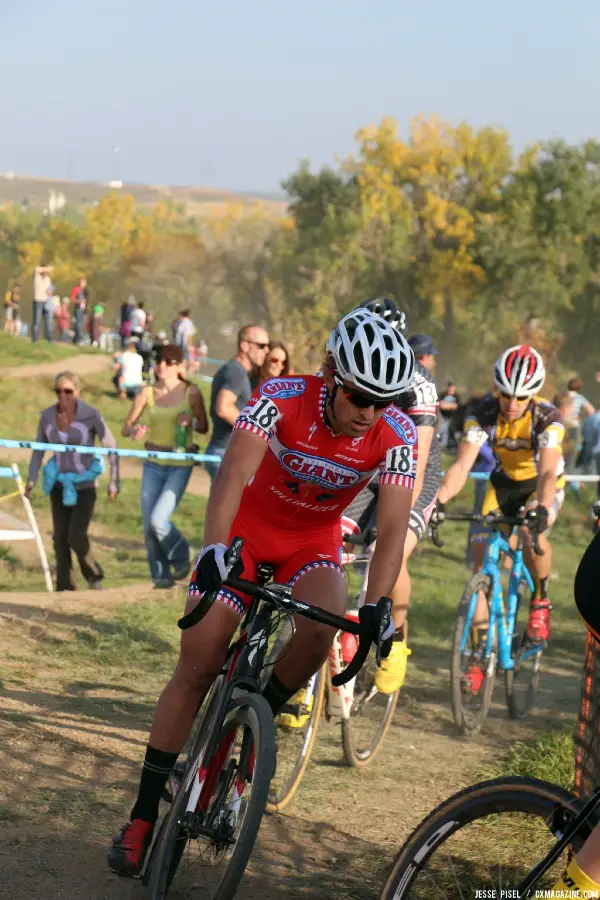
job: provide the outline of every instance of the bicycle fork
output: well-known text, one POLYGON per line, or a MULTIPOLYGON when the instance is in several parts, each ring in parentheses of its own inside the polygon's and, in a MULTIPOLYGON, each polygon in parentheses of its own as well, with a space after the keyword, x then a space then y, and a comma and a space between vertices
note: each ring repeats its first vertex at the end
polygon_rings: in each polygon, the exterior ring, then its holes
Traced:
MULTIPOLYGON (((184 816, 189 819, 196 815, 205 816, 208 811, 211 799, 214 795, 220 775, 226 775, 221 789, 226 792, 232 772, 226 764, 232 749, 237 729, 232 728, 215 750, 207 766, 204 766, 204 750, 198 757, 187 779, 186 789, 191 788, 184 816)), ((231 814, 236 821, 240 809, 243 794, 247 782, 251 781, 254 765, 254 747, 248 732, 246 730, 240 751, 232 798, 225 806, 217 810, 217 825, 220 816, 231 814)), ((213 828, 201 829, 201 831, 211 833, 213 828)))

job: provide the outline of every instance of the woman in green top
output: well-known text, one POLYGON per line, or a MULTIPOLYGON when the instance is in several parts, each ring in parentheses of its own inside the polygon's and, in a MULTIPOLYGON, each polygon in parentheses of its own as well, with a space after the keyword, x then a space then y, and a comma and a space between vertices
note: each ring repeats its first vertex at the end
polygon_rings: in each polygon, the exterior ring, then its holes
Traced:
POLYGON ((92 346, 99 346, 100 338, 102 332, 103 322, 104 307, 101 303, 96 303, 90 313, 89 320, 89 326, 90 338, 92 346))
MULTIPOLYGON (((208 421, 202 396, 198 388, 189 382, 183 374, 183 353, 180 347, 169 344, 161 347, 155 369, 156 381, 155 386, 146 386, 135 399, 122 431, 123 435, 138 440, 145 438, 145 449, 150 450, 169 451, 184 449, 193 452, 197 449, 193 443, 193 429, 204 434, 208 429, 208 421), (138 424, 143 415, 148 424, 138 424)), ((175 581, 186 578, 190 568, 190 552, 188 542, 170 520, 186 489, 194 463, 187 460, 145 460, 143 466, 141 489, 141 506, 145 540, 152 581, 157 588, 171 587, 175 581)))

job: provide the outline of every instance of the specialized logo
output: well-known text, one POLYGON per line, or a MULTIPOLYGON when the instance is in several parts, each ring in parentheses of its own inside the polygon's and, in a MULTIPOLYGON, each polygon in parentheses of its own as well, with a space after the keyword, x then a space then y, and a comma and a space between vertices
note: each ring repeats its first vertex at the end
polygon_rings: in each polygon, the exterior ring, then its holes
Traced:
POLYGON ((296 451, 286 449, 279 453, 279 460, 282 467, 296 478, 300 480, 317 484, 326 488, 343 489, 355 485, 361 478, 360 473, 353 469, 319 457, 306 455, 296 451))
POLYGON ((394 406, 390 406, 384 414, 383 418, 392 428, 399 437, 409 444, 414 444, 417 440, 417 435, 416 428, 411 419, 394 406))
POLYGON ((312 439, 314 434, 318 427, 318 423, 317 422, 313 422, 310 427, 308 431, 308 439, 309 443, 312 439))
POLYGON ((307 387, 304 378, 293 378, 277 378, 269 379, 262 384, 260 388, 260 392, 263 397, 276 398, 284 399, 302 395, 307 387))

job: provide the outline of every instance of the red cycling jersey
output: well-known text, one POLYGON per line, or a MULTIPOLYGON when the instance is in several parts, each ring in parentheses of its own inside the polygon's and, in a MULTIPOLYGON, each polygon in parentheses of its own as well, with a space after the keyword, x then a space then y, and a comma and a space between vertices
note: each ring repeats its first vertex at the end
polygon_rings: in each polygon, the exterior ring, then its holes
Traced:
MULTIPOLYGON (((417 459, 417 432, 412 420, 396 407, 390 406, 373 426, 359 439, 335 433, 329 425, 325 408, 326 390, 323 379, 316 376, 269 379, 257 388, 235 423, 234 430, 246 430, 268 442, 268 449, 256 473, 244 490, 239 510, 230 535, 244 537, 244 577, 253 579, 258 562, 273 563, 277 581, 293 583, 305 572, 320 566, 339 569, 341 561, 341 515, 374 474, 380 473, 380 483, 413 489, 417 459)), ((246 599, 223 589, 219 598, 242 614, 246 599)), ((189 594, 198 594, 193 574, 189 594)))
POLYGON ((267 521, 270 527, 296 530, 300 526, 317 530, 339 519, 343 512, 372 476, 379 471, 381 484, 393 484, 413 489, 417 455, 417 433, 411 419, 391 405, 372 428, 358 439, 335 433, 329 426, 325 410, 326 390, 322 379, 316 376, 268 379, 256 390, 236 421, 234 428, 250 431, 268 442, 268 450, 255 476, 245 490, 242 499, 242 506, 252 510, 253 517, 267 521))

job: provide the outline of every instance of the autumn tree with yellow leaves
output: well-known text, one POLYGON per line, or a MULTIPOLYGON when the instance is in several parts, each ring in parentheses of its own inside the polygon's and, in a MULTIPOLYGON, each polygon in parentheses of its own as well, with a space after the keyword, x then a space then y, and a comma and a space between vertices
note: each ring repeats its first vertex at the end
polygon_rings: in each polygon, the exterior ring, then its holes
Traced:
POLYGON ((216 354, 231 351, 229 334, 251 319, 264 323, 273 334, 293 343, 297 367, 312 369, 318 362, 327 333, 338 317, 364 298, 385 294, 394 298, 407 314, 411 331, 428 331, 440 347, 439 374, 454 376, 464 388, 488 388, 490 362, 502 348, 530 333, 526 323, 541 323, 533 336, 561 376, 574 368, 595 371, 597 363, 594 335, 600 312, 600 145, 592 140, 578 147, 559 141, 531 147, 515 159, 506 131, 421 117, 412 122, 405 138, 390 117, 358 131, 356 153, 314 173, 306 160, 283 184, 290 200, 286 214, 274 214, 266 204, 209 204, 201 220, 192 220, 167 201, 141 211, 127 194, 110 193, 82 216, 65 210, 51 218, 10 208, 0 211, 0 278, 27 280, 40 260, 54 262, 53 279, 62 294, 82 272, 88 275, 91 291, 113 313, 131 290, 155 312, 157 326, 165 326, 186 305, 216 354))

